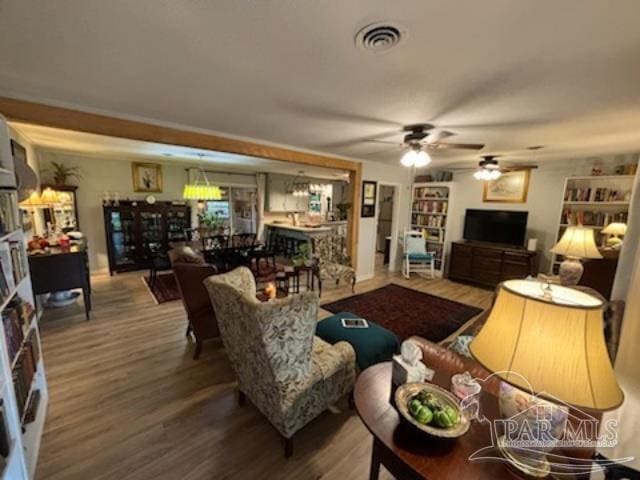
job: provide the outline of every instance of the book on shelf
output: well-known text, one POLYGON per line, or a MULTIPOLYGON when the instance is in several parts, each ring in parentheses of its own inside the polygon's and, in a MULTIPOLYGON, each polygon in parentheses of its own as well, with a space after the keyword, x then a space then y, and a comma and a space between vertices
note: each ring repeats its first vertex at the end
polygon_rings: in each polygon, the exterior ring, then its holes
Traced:
POLYGON ((420 199, 416 199, 413 203, 412 210, 417 213, 422 213, 426 214, 431 213, 441 213, 443 214, 447 212, 448 202, 446 201, 436 201, 420 199))
POLYGON ((412 224, 414 225, 428 227, 439 228, 443 228, 446 223, 446 217, 441 215, 434 215, 412 214, 412 224))
POLYGON ((562 212, 560 224, 575 225, 582 225, 586 227, 593 226, 597 227, 606 226, 613 222, 627 223, 628 217, 628 212, 614 212, 592 211, 587 211, 566 209, 562 212))
POLYGON ((18 210, 17 201, 17 196, 15 192, 16 191, 0 190, 0 235, 4 235, 16 231, 19 225, 17 215, 18 210))
POLYGON ((415 187, 414 194, 416 198, 425 199, 448 199, 448 189, 441 187, 415 187))
POLYGON ((39 358, 39 353, 35 336, 32 331, 24 344, 17 362, 12 372, 13 381, 18 408, 21 419, 25 411, 27 401, 36 371, 39 358))
POLYGON ((34 313, 34 308, 29 302, 23 301, 17 294, 9 303, 2 312, 2 323, 5 334, 9 357, 13 361, 19 351, 28 332, 31 320, 34 313))
POLYGON ((630 190, 623 190, 603 187, 593 188, 590 187, 586 188, 567 188, 565 192, 564 202, 617 202, 627 200, 630 194, 630 190))

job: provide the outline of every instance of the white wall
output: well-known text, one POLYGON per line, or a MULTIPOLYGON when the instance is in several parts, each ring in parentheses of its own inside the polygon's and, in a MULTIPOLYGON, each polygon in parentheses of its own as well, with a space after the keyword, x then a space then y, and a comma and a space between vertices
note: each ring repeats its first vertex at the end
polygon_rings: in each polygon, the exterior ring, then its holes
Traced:
MULTIPOLYGON (((412 177, 412 169, 403 167, 399 164, 391 165, 374 162, 363 162, 362 179, 366 181, 374 181, 397 185, 398 206, 393 209, 398 212, 397 219, 397 231, 401 234, 407 227, 410 220, 411 187, 412 177)), ((360 211, 353 213, 359 220, 359 237, 357 249, 357 280, 362 281, 373 277, 375 268, 378 207, 376 209, 376 216, 371 218, 360 218, 360 211)), ((398 259, 401 254, 400 248, 395 248, 396 266, 401 264, 398 259)), ((397 244, 397 239, 392 241, 392 251, 394 251, 393 243, 397 244)), ((356 188, 362 188, 361 184, 356 188)))
MULTIPOLYGON (((620 155, 614 157, 541 162, 538 169, 531 170, 529 190, 526 203, 519 204, 509 203, 486 203, 482 201, 483 189, 483 182, 473 179, 473 171, 455 171, 453 181, 455 186, 448 223, 448 242, 462 239, 465 209, 492 209, 528 211, 527 238, 538 238, 538 249, 541 253, 540 272, 547 272, 550 266, 551 258, 549 251, 556 241, 557 228, 561 212, 561 204, 563 197, 564 181, 566 177, 589 175, 593 166, 598 165, 604 170, 613 172, 613 166, 638 160, 636 155, 620 155)), ((447 245, 448 252, 451 245, 447 245)))
MULTIPOLYGON (((41 169, 45 168, 53 161, 61 161, 68 165, 74 165, 81 168, 82 179, 78 181, 72 179, 71 183, 76 183, 80 186, 77 191, 78 211, 80 229, 86 237, 88 242, 90 267, 93 272, 108 269, 108 261, 102 204, 104 192, 108 191, 113 199, 113 192, 118 192, 121 200, 129 199, 134 200, 144 200, 148 193, 133 193, 132 172, 131 162, 128 161, 88 157, 79 155, 40 150, 38 153, 41 169)), ((151 194, 159 200, 178 200, 182 198, 182 191, 187 178, 187 173, 184 166, 163 164, 163 192, 151 194)), ((48 181, 47 177, 43 175, 43 180, 48 181)))

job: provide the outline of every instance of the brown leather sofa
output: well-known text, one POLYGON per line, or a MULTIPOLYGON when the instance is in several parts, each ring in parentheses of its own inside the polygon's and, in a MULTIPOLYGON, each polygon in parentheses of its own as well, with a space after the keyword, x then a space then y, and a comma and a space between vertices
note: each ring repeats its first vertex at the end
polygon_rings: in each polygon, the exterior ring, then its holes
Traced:
POLYGON ((196 346, 193 359, 198 359, 202 349, 203 341, 219 337, 219 331, 215 313, 203 281, 210 276, 218 273, 215 267, 204 262, 198 254, 189 247, 180 247, 170 251, 169 255, 178 286, 189 323, 187 330, 187 337, 192 331, 196 341, 196 346))

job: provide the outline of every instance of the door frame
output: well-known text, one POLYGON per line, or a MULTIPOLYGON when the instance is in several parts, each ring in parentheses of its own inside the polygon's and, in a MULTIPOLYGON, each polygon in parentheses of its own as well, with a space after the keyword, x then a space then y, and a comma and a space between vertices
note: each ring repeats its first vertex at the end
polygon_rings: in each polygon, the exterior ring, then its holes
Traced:
MULTIPOLYGON (((397 253, 399 233, 400 199, 400 194, 402 186, 399 182, 378 181, 378 195, 380 192, 380 186, 389 186, 394 188, 393 199, 392 218, 391 227, 391 242, 390 246, 388 270, 389 272, 393 272, 397 271, 397 253)), ((379 210, 377 207, 375 220, 376 222, 376 231, 377 233, 379 210)), ((377 234, 374 240, 377 241, 377 234)))

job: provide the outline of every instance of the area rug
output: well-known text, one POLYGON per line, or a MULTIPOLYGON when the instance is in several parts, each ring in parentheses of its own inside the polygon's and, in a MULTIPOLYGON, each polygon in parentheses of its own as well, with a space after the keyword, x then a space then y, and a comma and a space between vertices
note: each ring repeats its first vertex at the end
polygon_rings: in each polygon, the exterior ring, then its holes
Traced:
POLYGON ((154 300, 158 304, 178 300, 181 298, 175 277, 173 273, 163 273, 157 275, 155 284, 151 289, 149 276, 141 277, 147 287, 154 300))
POLYGON ((390 284, 380 288, 323 305, 322 308, 333 313, 348 312, 376 323, 393 332, 402 340, 415 335, 425 338, 434 342, 439 342, 445 339, 472 318, 482 312, 482 309, 404 287, 394 284, 390 284))

